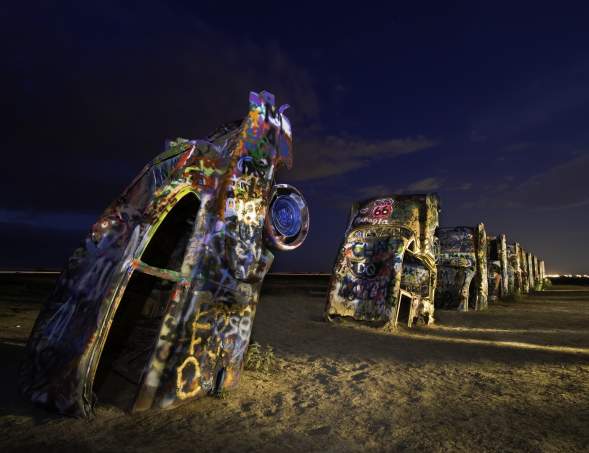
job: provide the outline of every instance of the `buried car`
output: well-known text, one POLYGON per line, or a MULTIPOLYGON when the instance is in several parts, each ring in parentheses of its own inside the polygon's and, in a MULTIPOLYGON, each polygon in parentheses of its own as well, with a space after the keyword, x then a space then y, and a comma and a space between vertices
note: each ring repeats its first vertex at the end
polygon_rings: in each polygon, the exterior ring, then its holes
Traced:
POLYGON ((517 242, 508 244, 507 245, 508 278, 509 294, 518 296, 523 293, 522 275, 520 259, 520 246, 517 242))
POLYGON ((287 106, 277 108, 271 93, 251 93, 249 99, 249 112, 244 120, 220 127, 205 140, 177 140, 169 143, 168 150, 149 163, 117 200, 106 209, 82 245, 72 255, 37 320, 30 337, 20 375, 22 392, 29 400, 74 417, 90 415, 96 398, 134 410, 172 407, 183 400, 236 387, 248 345, 262 281, 273 260, 272 250, 290 250, 300 245, 308 234, 308 208, 301 194, 291 186, 275 184, 276 168, 292 164, 292 139, 289 121, 283 112, 287 106))
POLYGON ((488 255, 488 303, 495 303, 500 298, 508 295, 507 243, 505 234, 488 237, 487 245, 488 255))
POLYGON ((519 249, 519 261, 520 265, 521 277, 522 293, 525 294, 529 293, 530 289, 530 285, 528 272, 527 257, 527 253, 520 244, 519 249))
POLYGON ((449 309, 456 309, 460 311, 479 310, 487 308, 488 287, 487 274, 487 239, 484 225, 481 223, 475 227, 455 227, 438 229, 439 251, 437 266, 438 277, 437 282, 435 304, 436 308, 449 309))
POLYGON ((370 321, 388 328, 394 328, 400 322, 410 326, 417 322, 428 324, 434 322, 434 292, 436 283, 435 240, 434 233, 439 221, 439 199, 437 194, 393 195, 383 198, 377 198, 353 204, 343 242, 337 257, 329 288, 325 312, 326 319, 331 320, 335 317, 350 317, 356 320, 370 321))

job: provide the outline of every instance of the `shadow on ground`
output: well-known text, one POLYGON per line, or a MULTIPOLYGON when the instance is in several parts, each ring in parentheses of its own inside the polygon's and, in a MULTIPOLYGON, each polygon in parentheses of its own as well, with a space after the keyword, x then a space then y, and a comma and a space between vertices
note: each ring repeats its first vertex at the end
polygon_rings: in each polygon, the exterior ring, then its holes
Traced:
POLYGON ((253 335, 256 342, 272 345, 278 357, 279 371, 273 374, 245 372, 239 388, 224 399, 207 398, 189 402, 173 410, 128 414, 112 407, 98 405, 95 419, 83 420, 58 417, 35 407, 20 398, 16 389, 17 367, 39 306, 39 297, 20 293, 28 302, 20 304, 14 294, 0 301, 0 355, 4 364, 0 384, 0 449, 30 451, 338 451, 588 451, 589 442, 589 289, 576 287, 576 291, 551 291, 526 297, 517 302, 500 303, 481 313, 436 312, 436 326, 413 329, 401 328, 393 335, 352 323, 330 324, 323 321, 324 293, 318 284, 283 290, 276 283, 273 291, 266 290, 258 308, 253 335))

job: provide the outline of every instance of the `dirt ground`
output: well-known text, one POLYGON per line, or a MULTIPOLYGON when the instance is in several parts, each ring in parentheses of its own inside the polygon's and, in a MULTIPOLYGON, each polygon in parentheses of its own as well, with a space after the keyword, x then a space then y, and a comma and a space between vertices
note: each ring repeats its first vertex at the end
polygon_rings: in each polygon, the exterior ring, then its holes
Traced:
POLYGON ((495 451, 500 452, 519 451, 560 452, 589 451, 589 287, 563 286, 514 302, 500 302, 484 312, 461 313, 437 311, 435 326, 384 333, 369 327, 326 323, 322 320, 324 297, 320 288, 302 285, 280 289, 279 285, 264 292, 254 325, 254 341, 273 346, 279 359, 280 370, 271 375, 245 371, 240 388, 222 399, 204 398, 171 410, 129 414, 112 407, 98 406, 93 420, 63 418, 34 407, 20 398, 16 385, 16 369, 40 303, 53 282, 32 278, 16 281, 0 281, 0 355, 2 362, 0 397, 0 451, 303 451, 307 452, 382 451, 495 451))

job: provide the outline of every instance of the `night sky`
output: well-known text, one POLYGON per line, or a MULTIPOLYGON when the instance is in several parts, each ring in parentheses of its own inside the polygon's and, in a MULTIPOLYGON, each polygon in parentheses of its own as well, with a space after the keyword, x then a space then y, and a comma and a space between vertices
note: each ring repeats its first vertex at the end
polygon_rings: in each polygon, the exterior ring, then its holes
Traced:
POLYGON ((546 261, 548 273, 589 273, 589 6, 565 6, 565 2, 552 2, 545 8, 534 2, 419 2, 355 3, 355 7, 293 2, 242 2, 234 7, 226 2, 125 2, 43 2, 1 6, 3 129, 1 136, 3 154, 0 213, 0 267, 61 267, 99 215, 150 159, 162 151, 166 137, 203 138, 220 124, 246 115, 249 90, 274 92, 279 104, 288 103, 294 141, 294 168, 279 174, 280 181, 301 188, 311 208, 311 230, 306 242, 297 251, 276 256, 274 271, 330 272, 344 231, 352 201, 386 193, 438 191, 442 203, 441 226, 470 225, 483 221, 491 234, 503 233, 546 261))

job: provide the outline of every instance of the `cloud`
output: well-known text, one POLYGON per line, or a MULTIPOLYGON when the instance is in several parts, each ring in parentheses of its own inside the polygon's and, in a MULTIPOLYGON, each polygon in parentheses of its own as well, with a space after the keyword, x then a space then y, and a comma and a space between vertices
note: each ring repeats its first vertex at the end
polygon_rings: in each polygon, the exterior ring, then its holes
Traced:
POLYGON ((589 62, 587 58, 582 57, 564 65, 555 65, 550 72, 541 73, 534 79, 525 79, 525 82, 485 106, 479 118, 473 122, 472 128, 481 136, 487 136, 491 139, 506 139, 511 140, 517 137, 521 137, 524 132, 528 137, 531 130, 542 130, 545 126, 553 124, 555 120, 567 118, 571 113, 576 117, 575 111, 589 102, 589 85, 586 80, 589 75, 589 62))
POLYGON ((367 199, 369 198, 389 195, 395 193, 390 186, 380 184, 378 185, 368 186, 359 188, 356 193, 358 194, 359 198, 367 199))
MULTIPOLYGON (((235 37, 227 30, 216 29, 191 16, 184 16, 162 2, 155 2, 143 7, 140 22, 133 8, 112 2, 92 3, 89 14, 103 27, 113 28, 109 39, 94 45, 96 31, 80 27, 66 32, 47 19, 36 24, 46 38, 42 43, 27 41, 27 66, 7 64, 15 81, 30 81, 29 92, 23 87, 13 91, 6 104, 16 106, 15 118, 24 118, 22 124, 8 124, 7 129, 15 132, 2 147, 6 149, 19 149, 32 138, 43 147, 34 147, 35 166, 27 166, 31 154, 9 152, 7 167, 27 168, 27 178, 43 188, 42 192, 27 186, 11 195, 3 208, 19 209, 23 206, 51 211, 92 210, 104 208, 128 183, 145 164, 162 150, 165 139, 178 137, 197 138, 205 136, 222 123, 243 117, 248 111, 248 91, 266 89, 276 95, 277 102, 292 105, 287 113, 293 125, 295 166, 287 178, 294 181, 315 180, 340 175, 365 167, 375 160, 395 157, 429 148, 437 143, 423 136, 374 140, 358 136, 324 136, 319 97, 311 71, 291 58, 279 44, 271 39, 261 42, 235 37), (76 46, 62 46, 66 40, 77 42, 76 46)), ((19 172, 8 172, 2 181, 8 187, 18 187, 23 180, 19 172)), ((76 24, 76 6, 52 13, 76 24)), ((336 90, 347 89, 336 84, 336 90)))
POLYGON ((589 170, 589 154, 586 153, 551 168, 543 173, 534 176, 516 186, 505 194, 513 206, 525 206, 543 209, 562 209, 589 205, 589 170))
POLYGON ((467 191, 471 190, 472 186, 472 183, 468 182, 466 182, 461 184, 449 190, 463 191, 467 191))
MULTIPOLYGON (((362 187, 358 188, 355 193, 358 197, 364 199, 381 196, 385 196, 393 194, 408 193, 424 193, 435 191, 441 188, 444 180, 434 177, 429 177, 415 181, 404 188, 393 189, 390 185, 380 184, 362 187)), ((472 184, 468 183, 464 183, 446 190, 463 191, 470 190, 472 184)))
POLYGON ((485 186, 478 200, 465 202, 462 206, 467 207, 479 206, 489 208, 507 208, 541 210, 555 210, 579 207, 589 205, 589 158, 589 153, 584 153, 550 168, 523 181, 518 181, 511 177, 505 177, 502 181, 498 181, 494 184, 485 186))
POLYGON ((36 212, 28 210, 0 209, 0 223, 5 224, 25 225, 33 227, 68 231, 75 230, 89 230, 98 218, 99 213, 69 212, 36 212))
POLYGON ((289 174, 289 180, 309 180, 330 177, 347 173, 367 166, 375 160, 391 158, 413 153, 436 146, 436 142, 425 137, 407 138, 394 138, 382 140, 372 140, 357 138, 330 136, 323 138, 303 138, 299 143, 295 135, 294 153, 295 164, 293 170, 289 174))
POLYGON ((405 189, 400 190, 405 193, 422 193, 436 191, 442 186, 443 180, 439 178, 433 177, 429 177, 412 182, 405 189))

